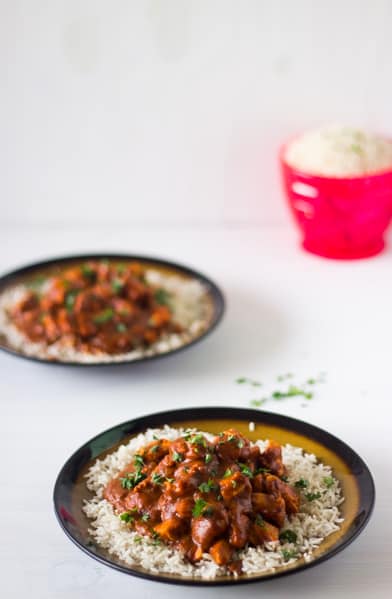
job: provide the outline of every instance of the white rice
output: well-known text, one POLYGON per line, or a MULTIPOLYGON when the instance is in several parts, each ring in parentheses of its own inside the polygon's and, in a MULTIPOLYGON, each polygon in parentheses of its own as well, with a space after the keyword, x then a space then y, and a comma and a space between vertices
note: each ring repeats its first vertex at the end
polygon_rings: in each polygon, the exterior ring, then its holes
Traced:
MULTIPOLYGON (((149 429, 101 460, 97 459, 86 475, 88 489, 96 495, 90 500, 85 502, 84 511, 91 521, 90 535, 95 542, 128 566, 140 566, 152 573, 165 573, 207 579, 211 579, 227 573, 226 569, 217 565, 207 553, 202 560, 195 564, 188 563, 179 551, 164 545, 154 545, 150 538, 143 537, 132 531, 128 527, 115 513, 110 503, 103 499, 103 491, 108 482, 132 461, 132 457, 142 447, 157 438, 176 439, 186 431, 166 426, 162 429, 149 429)), ((303 498, 299 513, 287 519, 284 528, 292 530, 297 534, 297 544, 276 542, 266 544, 257 548, 251 547, 243 549, 238 556, 242 559, 244 573, 250 575, 274 572, 276 568, 293 563, 302 557, 306 562, 312 560, 312 553, 327 536, 339 529, 342 519, 339 507, 343 500, 339 483, 335 478, 333 485, 327 488, 322 479, 333 476, 330 467, 318 462, 314 455, 306 453, 300 448, 287 445, 283 449, 283 459, 288 471, 288 482, 292 484, 302 478, 310 482, 305 492, 321 492, 321 498, 310 502, 303 498), (296 550, 297 556, 286 561, 282 554, 283 550, 296 550)), ((264 449, 267 441, 256 441, 260 449, 264 449)), ((203 432, 211 441, 214 436, 203 432)))
POLYGON ((27 285, 21 284, 15 285, 6 289, 0 295, 0 335, 4 336, 8 344, 14 349, 26 355, 56 361, 88 363, 104 362, 108 363, 138 360, 143 357, 166 353, 185 345, 202 334, 209 324, 212 314, 212 308, 207 291, 203 285, 197 280, 163 273, 153 269, 146 269, 145 274, 146 280, 150 284, 166 290, 170 295, 169 304, 172 311, 173 321, 180 325, 184 330, 180 333, 164 334, 153 344, 146 348, 141 347, 128 352, 114 355, 103 353, 87 353, 78 351, 69 343, 65 337, 50 345, 40 342, 32 342, 14 325, 8 315, 8 311, 22 298, 28 289, 27 285))
POLYGON ((293 167, 307 173, 333 177, 360 176, 392 168, 392 142, 380 136, 365 132, 359 129, 337 125, 333 125, 308 132, 291 142, 287 148, 284 157, 287 163, 293 167))

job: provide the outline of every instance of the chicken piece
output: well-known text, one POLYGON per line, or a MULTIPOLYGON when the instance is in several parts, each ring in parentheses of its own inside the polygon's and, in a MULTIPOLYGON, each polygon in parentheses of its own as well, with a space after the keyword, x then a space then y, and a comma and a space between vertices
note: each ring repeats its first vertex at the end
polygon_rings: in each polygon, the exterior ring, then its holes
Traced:
POLYGON ((154 527, 154 531, 159 535, 159 537, 166 541, 174 541, 180 537, 184 529, 184 522, 175 516, 162 522, 154 527))
POLYGON ((263 518, 276 524, 280 529, 283 525, 286 517, 285 502, 281 495, 272 495, 264 493, 254 493, 252 496, 252 505, 255 512, 262 514, 263 518))
POLYGON ((267 492, 276 496, 281 495, 285 502, 286 510, 288 514, 294 514, 299 511, 300 503, 300 496, 291 486, 284 482, 274 475, 266 474, 264 477, 264 485, 267 492))
POLYGON ((232 500, 239 497, 246 497, 250 498, 252 487, 248 477, 242 474, 238 470, 231 475, 224 478, 220 481, 220 490, 224 501, 227 505, 231 504, 232 500))
POLYGON ((270 440, 266 448, 260 455, 259 462, 261 466, 270 470, 272 474, 281 477, 286 474, 286 469, 283 464, 282 455, 282 451, 281 446, 277 443, 270 440))
POLYGON ((210 547, 209 552, 216 564, 220 566, 223 566, 230 562, 233 554, 233 550, 225 539, 221 539, 217 541, 210 547))
POLYGON ((192 519, 191 528, 192 539, 195 544, 201 547, 202 551, 207 551, 215 539, 223 534, 228 527, 229 521, 228 513, 222 505, 218 504, 208 504, 208 508, 212 510, 212 513, 207 515, 202 515, 192 519))
POLYGON ((217 437, 216 436, 213 442, 216 448, 216 452, 219 458, 225 461, 235 462, 240 459, 241 450, 245 447, 249 445, 249 441, 234 429, 229 429, 217 437))
POLYGON ((251 543, 256 546, 261 545, 267 542, 278 541, 279 539, 279 529, 273 525, 264 520, 260 520, 259 523, 255 522, 251 525, 249 536, 251 543))

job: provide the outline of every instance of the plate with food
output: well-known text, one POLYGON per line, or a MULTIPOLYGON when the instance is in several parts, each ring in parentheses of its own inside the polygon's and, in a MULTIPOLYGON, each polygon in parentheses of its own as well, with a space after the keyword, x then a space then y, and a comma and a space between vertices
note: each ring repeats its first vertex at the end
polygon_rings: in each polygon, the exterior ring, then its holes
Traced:
POLYGON ((108 254, 66 257, 30 265, 7 274, 0 279, 0 348, 22 357, 45 362, 78 365, 96 365, 134 363, 174 353, 192 345, 203 338, 217 326, 224 312, 224 297, 216 284, 200 273, 184 266, 163 260, 141 256, 108 254))
POLYGON ((125 573, 161 582, 197 585, 219 585, 255 582, 290 574, 319 564, 339 552, 355 539, 368 522, 373 508, 375 493, 372 477, 365 463, 350 447, 332 435, 310 424, 278 414, 239 408, 206 407, 168 411, 134 419, 114 427, 94 437, 72 455, 61 470, 54 488, 55 513, 63 530, 76 545, 94 559, 125 573))

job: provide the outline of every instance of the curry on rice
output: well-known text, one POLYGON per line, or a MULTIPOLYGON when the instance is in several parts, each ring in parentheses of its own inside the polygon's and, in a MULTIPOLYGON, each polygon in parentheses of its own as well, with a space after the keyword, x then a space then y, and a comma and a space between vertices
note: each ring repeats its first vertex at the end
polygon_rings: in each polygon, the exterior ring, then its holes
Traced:
POLYGON ((126 467, 106 485, 103 495, 130 529, 177 549, 192 563, 196 563, 203 558, 203 554, 208 553, 217 565, 226 567, 233 573, 241 572, 241 561, 238 557, 238 552, 245 547, 256 547, 278 539, 286 517, 298 513, 300 506, 300 496, 296 489, 286 483, 286 469, 283 463, 281 446, 271 440, 263 451, 235 430, 230 429, 209 440, 201 433, 189 433, 174 440, 158 439, 141 448, 126 467))

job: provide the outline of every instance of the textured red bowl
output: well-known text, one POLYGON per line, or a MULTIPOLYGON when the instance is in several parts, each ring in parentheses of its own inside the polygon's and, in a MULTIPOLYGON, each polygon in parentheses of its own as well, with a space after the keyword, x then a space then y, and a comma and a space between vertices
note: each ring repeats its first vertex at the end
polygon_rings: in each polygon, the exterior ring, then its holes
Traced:
POLYGON ((385 245, 383 237, 392 217, 392 169, 368 175, 343 178, 338 178, 308 174, 290 166, 284 159, 287 144, 280 151, 280 162, 284 186, 290 209, 303 235, 302 245, 306 251, 326 257, 337 259, 355 259, 369 257, 381 252, 385 245))

